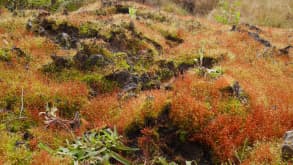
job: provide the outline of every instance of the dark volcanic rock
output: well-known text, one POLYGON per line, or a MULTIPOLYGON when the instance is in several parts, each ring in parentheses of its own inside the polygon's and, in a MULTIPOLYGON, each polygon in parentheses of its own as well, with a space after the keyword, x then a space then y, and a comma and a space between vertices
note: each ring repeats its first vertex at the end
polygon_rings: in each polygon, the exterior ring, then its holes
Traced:
POLYGON ((71 67, 72 62, 71 61, 69 58, 61 56, 53 55, 52 54, 51 59, 52 59, 54 64, 57 68, 62 69, 71 67))
POLYGON ((67 48, 67 49, 71 48, 71 41, 72 39, 71 38, 67 33, 63 32, 62 33, 58 35, 57 39, 61 46, 67 48))
POLYGON ((161 86, 161 82, 158 80, 151 80, 150 82, 144 83, 142 85, 141 90, 149 90, 156 89, 160 89, 161 86))
POLYGON ((116 9, 117 13, 126 14, 130 13, 129 12, 129 7, 128 6, 124 6, 119 4, 117 6, 116 4, 116 9))
POLYGON ((151 78, 149 74, 145 73, 143 73, 140 78, 141 82, 143 83, 147 83, 151 81, 151 78))
POLYGON ((123 91, 125 92, 134 91, 134 90, 138 89, 138 85, 136 83, 132 82, 128 84, 123 87, 123 91))
POLYGON ((167 35, 165 38, 168 40, 173 41, 171 42, 175 42, 179 44, 180 44, 184 42, 184 40, 176 36, 171 35, 167 35))
POLYGON ((108 80, 112 81, 116 81, 119 85, 119 86, 123 87, 128 83, 129 83, 132 77, 132 74, 127 71, 123 70, 125 71, 121 71, 115 72, 111 74, 106 76, 105 78, 108 80))
POLYGON ((178 68, 178 72, 179 70, 180 74, 184 74, 184 72, 188 70, 190 68, 194 67, 194 64, 191 64, 183 62, 184 63, 179 64, 178 68))
POLYGON ((212 159, 212 153, 209 146, 205 144, 195 141, 189 140, 188 133, 182 130, 177 126, 173 122, 170 117, 170 113, 171 109, 170 104, 169 104, 164 107, 161 113, 157 117, 153 117, 147 116, 145 117, 143 122, 135 122, 131 124, 126 130, 126 135, 130 141, 133 145, 137 145, 138 138, 144 137, 152 141, 152 145, 157 146, 153 149, 157 151, 153 152, 152 150, 149 154, 152 156, 158 152, 163 155, 168 160, 174 161, 179 164, 185 164, 185 160, 192 160, 196 161, 199 165, 209 165, 213 164, 212 159), (144 134, 142 130, 146 129, 144 128, 155 131, 154 135, 144 134))
POLYGON ((293 46, 290 45, 284 48, 280 49, 279 48, 280 53, 287 55, 289 54, 291 48, 292 50, 293 46))
POLYGON ((82 51, 79 51, 73 58, 75 66, 80 69, 84 70, 86 66, 85 66, 87 61, 89 57, 89 56, 86 52, 82 51))
POLYGON ((14 46, 11 50, 13 51, 11 52, 15 52, 18 57, 26 57, 27 56, 25 52, 20 48, 14 46))
POLYGON ((282 158, 287 160, 292 158, 293 156, 293 144, 292 146, 293 142, 292 144, 293 140, 293 131, 291 130, 292 131, 287 131, 284 136, 284 140, 283 144, 281 148, 282 152, 282 158))
POLYGON ((255 40, 261 43, 262 44, 266 47, 271 47, 272 46, 270 42, 260 37, 258 33, 252 32, 248 32, 249 36, 250 36, 255 40))
POLYGON ((104 56, 100 54, 95 54, 97 55, 92 55, 88 58, 87 63, 87 64, 89 67, 96 66, 101 66, 105 65, 105 60, 104 56))
POLYGON ((85 51, 79 51, 73 58, 75 66, 79 69, 82 70, 89 70, 95 67, 95 66, 99 67, 107 65, 109 62, 103 55, 99 54, 94 54, 90 55, 89 52, 85 51))

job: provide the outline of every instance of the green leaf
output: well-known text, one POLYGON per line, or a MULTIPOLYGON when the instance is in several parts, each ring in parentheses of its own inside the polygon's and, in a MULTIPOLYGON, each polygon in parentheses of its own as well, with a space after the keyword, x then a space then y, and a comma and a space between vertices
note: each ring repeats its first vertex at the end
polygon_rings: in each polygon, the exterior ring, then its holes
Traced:
POLYGON ((129 161, 118 154, 112 151, 109 152, 110 157, 114 158, 116 160, 125 165, 131 165, 131 163, 129 161))
POLYGON ((39 148, 44 150, 51 154, 54 154, 54 150, 52 149, 48 146, 42 143, 39 143, 38 146, 39 148))

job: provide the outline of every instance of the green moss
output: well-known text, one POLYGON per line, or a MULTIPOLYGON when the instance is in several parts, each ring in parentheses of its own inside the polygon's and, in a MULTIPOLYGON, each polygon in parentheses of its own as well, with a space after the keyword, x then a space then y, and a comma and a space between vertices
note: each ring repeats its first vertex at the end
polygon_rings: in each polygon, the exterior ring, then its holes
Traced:
POLYGON ((163 22, 167 21, 168 19, 165 15, 157 12, 150 12, 142 10, 137 10, 137 13, 136 11, 137 16, 143 17, 145 19, 149 19, 154 21, 163 22))
POLYGON ((214 67, 212 72, 209 73, 209 76, 212 78, 216 78, 222 75, 223 75, 224 72, 221 67, 214 67))
POLYGON ((7 131, 1 130, 3 131, 0 131, 1 136, 0 147, 0 155, 5 157, 5 163, 13 165, 29 165, 31 160, 32 155, 31 151, 29 151, 25 145, 25 144, 16 145, 16 143, 21 141, 21 137, 19 135, 6 132, 7 131))
POLYGON ((58 97, 54 99, 57 100, 57 101, 56 105, 60 113, 60 116, 71 119, 73 117, 75 113, 79 111, 83 104, 82 101, 77 100, 73 101, 74 100, 69 100, 66 98, 61 98, 58 97))
POLYGON ((38 8, 43 7, 49 7, 51 3, 51 1, 49 0, 26 0, 28 1, 28 5, 38 8))
POLYGON ((14 92, 16 91, 11 90, 9 93, 2 98, 0 98, 0 107, 5 109, 8 110, 14 110, 16 106, 19 101, 19 99, 16 93, 14 92))
POLYGON ((65 69, 63 70, 61 71, 63 72, 58 72, 55 74, 55 78, 59 81, 65 81, 76 80, 80 80, 82 77, 83 73, 75 69, 65 69))
POLYGON ((113 56, 112 52, 108 50, 108 49, 103 47, 103 48, 100 49, 100 53, 106 57, 111 59, 113 56))
POLYGON ((100 31, 99 26, 96 25, 98 24, 94 24, 89 22, 88 23, 82 24, 79 28, 79 33, 81 36, 88 37, 92 37, 97 36, 99 29, 100 31))
POLYGON ((224 100, 220 102, 218 110, 222 113, 227 114, 235 115, 239 116, 244 117, 246 116, 248 112, 244 105, 243 105, 239 99, 231 97, 232 98, 230 98, 226 100, 224 100))
POLYGON ((8 50, 6 49, 0 49, 0 60, 3 61, 7 61, 5 62, 10 61, 11 61, 12 57, 8 50))
POLYGON ((179 139, 181 143, 185 143, 187 141, 188 135, 189 135, 187 131, 182 130, 178 132, 179 136, 179 139))
POLYGON ((74 0, 69 0, 71 1, 66 1, 63 3, 63 7, 69 11, 73 11, 77 10, 85 4, 86 4, 86 1, 74 0))
POLYGON ((14 133, 23 132, 25 130, 27 130, 36 124, 31 121, 27 120, 16 120, 14 119, 18 117, 18 113, 15 114, 12 114, 8 116, 7 117, 7 118, 11 118, 11 121, 7 123, 6 122, 6 127, 9 131, 14 133))
POLYGON ((119 52, 114 54, 114 59, 113 59, 115 63, 116 67, 115 69, 118 70, 128 70, 130 67, 128 63, 127 62, 127 54, 123 52, 119 52))
POLYGON ((166 68, 164 68, 160 70, 159 73, 160 79, 161 81, 165 81, 171 79, 174 75, 174 73, 170 70, 166 68))
POLYGON ((97 10, 96 9, 96 14, 100 16, 104 16, 112 14, 115 14, 117 11, 115 6, 111 6, 106 8, 101 8, 97 10))
POLYGON ((42 67, 41 70, 43 73, 50 73, 48 74, 53 73, 60 72, 60 69, 59 69, 52 63, 48 64, 47 64, 42 67))
POLYGON ((82 79, 82 81, 86 83, 89 87, 96 91, 100 92, 101 93, 106 93, 111 92, 117 88, 118 84, 114 82, 110 81, 106 79, 101 75, 93 74, 89 74, 91 75, 85 75, 82 79))
POLYGON ((197 60, 197 56, 193 54, 182 54, 181 56, 173 60, 175 63, 177 67, 182 64, 193 65, 197 64, 198 59, 197 61, 196 58, 197 60))
POLYGON ((99 32, 99 36, 101 36, 104 40, 109 41, 113 36, 114 27, 108 26, 106 25, 108 24, 104 24, 103 28, 102 29, 101 28, 99 32))
POLYGON ((182 43, 184 40, 179 37, 177 32, 175 31, 171 32, 173 31, 164 30, 160 30, 161 34, 168 40, 173 41, 171 42, 182 43))

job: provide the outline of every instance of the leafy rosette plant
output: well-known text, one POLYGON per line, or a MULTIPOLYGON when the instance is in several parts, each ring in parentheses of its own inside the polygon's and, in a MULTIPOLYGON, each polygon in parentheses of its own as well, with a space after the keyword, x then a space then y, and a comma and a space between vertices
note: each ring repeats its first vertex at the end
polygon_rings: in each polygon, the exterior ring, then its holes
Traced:
POLYGON ((132 163, 118 153, 124 151, 135 151, 139 149, 135 148, 131 148, 124 145, 121 141, 121 136, 119 136, 115 127, 113 132, 110 128, 106 128, 98 131, 93 131, 86 133, 80 138, 76 140, 71 145, 67 140, 67 147, 61 147, 58 152, 59 154, 71 157, 74 161, 74 164, 76 165, 80 163, 95 164, 110 164, 110 160, 115 160, 125 165, 129 165, 132 163))

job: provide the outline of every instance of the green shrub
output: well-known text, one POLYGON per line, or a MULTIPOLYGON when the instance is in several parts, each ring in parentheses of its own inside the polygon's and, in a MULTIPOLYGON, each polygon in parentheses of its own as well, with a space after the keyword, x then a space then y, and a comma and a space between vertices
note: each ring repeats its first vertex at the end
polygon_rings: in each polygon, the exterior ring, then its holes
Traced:
POLYGON ((110 81, 106 79, 100 75, 87 75, 83 77, 82 80, 84 82, 91 88, 96 91, 102 93, 106 93, 114 91, 118 86, 119 85, 115 82, 110 81))
POLYGON ((240 20, 241 14, 239 10, 239 8, 240 4, 238 0, 234 1, 235 2, 230 2, 227 0, 220 0, 218 6, 219 10, 215 16, 214 16, 216 21, 220 23, 227 24, 238 24, 240 20))
POLYGON ((132 19, 135 19, 136 18, 136 14, 137 10, 135 7, 130 7, 129 10, 129 14, 132 19))
POLYGON ((84 134, 83 137, 76 140, 71 144, 67 143, 67 147, 61 147, 57 153, 61 155, 65 155, 70 157, 77 163, 101 164, 110 164, 110 159, 113 159, 125 165, 130 165, 131 163, 126 159, 119 154, 118 153, 122 151, 134 151, 138 149, 126 147, 121 141, 121 136, 119 136, 115 128, 113 132, 110 128, 107 129, 103 129, 99 131, 95 131, 84 134))

